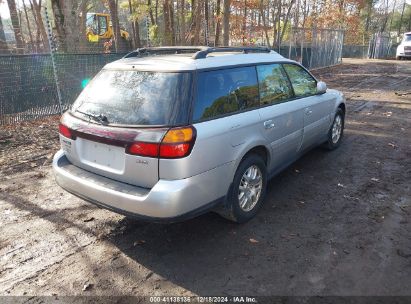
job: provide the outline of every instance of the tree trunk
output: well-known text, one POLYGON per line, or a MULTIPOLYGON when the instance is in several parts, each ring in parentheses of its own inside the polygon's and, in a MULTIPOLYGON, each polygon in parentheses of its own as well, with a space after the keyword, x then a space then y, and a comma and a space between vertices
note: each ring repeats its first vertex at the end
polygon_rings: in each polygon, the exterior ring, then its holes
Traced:
POLYGON ((281 29, 280 22, 281 24, 281 16, 282 2, 281 0, 277 0, 276 6, 277 10, 277 14, 275 14, 275 7, 274 7, 272 12, 273 16, 274 31, 273 38, 273 48, 275 44, 278 49, 280 46, 280 41, 279 37, 281 29))
POLYGON ((23 46, 23 50, 27 49, 26 48, 26 42, 24 38, 24 36, 22 24, 22 11, 20 10, 18 11, 18 15, 19 23, 21 28, 20 29, 22 38, 23 46))
MULTIPOLYGON (((397 35, 398 37, 401 33, 402 24, 404 12, 406 4, 405 0, 404 2, 401 15, 398 29, 397 35)), ((411 15, 410 18, 409 24, 411 24, 411 15)))
POLYGON ((228 46, 229 44, 230 26, 229 21, 230 23, 230 0, 223 0, 224 2, 223 24, 223 44, 224 46, 228 46))
POLYGON ((263 7, 263 0, 260 0, 260 6, 259 6, 261 18, 262 19, 263 27, 264 32, 268 47, 271 48, 270 41, 267 29, 265 13, 263 7))
POLYGON ((180 43, 184 45, 185 45, 186 41, 186 35, 185 37, 186 31, 185 14, 185 4, 186 6, 185 0, 181 0, 180 17, 180 43))
POLYGON ((51 3, 54 16, 56 30, 57 34, 57 38, 59 49, 60 49, 64 52, 67 52, 67 45, 66 40, 67 34, 66 34, 64 25, 66 21, 65 20, 65 15, 63 9, 65 8, 60 4, 62 4, 60 0, 52 0, 51 3))
POLYGON ((202 12, 202 0, 197 0, 197 2, 195 12, 195 19, 194 38, 194 45, 199 45, 200 43, 200 32, 201 28, 202 12))
POLYGON ((88 47, 88 42, 86 34, 87 30, 86 25, 86 23, 88 8, 87 9, 88 0, 82 0, 81 4, 80 5, 80 12, 81 16, 79 19, 80 25, 79 23, 80 34, 79 32, 80 48, 82 50, 86 50, 88 47))
POLYGON ((44 51, 48 51, 49 49, 48 37, 41 13, 41 0, 38 3, 37 0, 32 0, 33 7, 34 9, 35 19, 37 24, 37 28, 41 37, 43 44, 44 51))
POLYGON ((163 4, 164 24, 165 29, 164 32, 164 41, 166 45, 174 45, 174 35, 172 7, 170 0, 164 0, 163 4))
POLYGON ((306 21, 308 16, 309 11, 309 7, 307 7, 307 0, 304 0, 304 8, 303 15, 302 28, 305 28, 306 21))
POLYGON ((247 12, 247 0, 244 0, 244 12, 243 16, 242 33, 242 44, 243 46, 246 45, 246 28, 247 12))
POLYGON ((118 16, 118 10, 117 1, 115 0, 108 0, 108 3, 110 12, 111 20, 113 31, 115 46, 115 51, 118 52, 122 52, 126 51, 126 47, 122 37, 121 37, 119 21, 118 16))
POLYGON ((221 0, 217 0, 216 7, 216 22, 215 35, 214 46, 218 46, 220 44, 221 28, 221 0))
POLYGON ((156 19, 155 21, 152 8, 152 4, 151 0, 148 0, 147 3, 148 9, 151 25, 155 25, 156 23, 156 19))
POLYGON ((153 24, 158 24, 158 0, 155 0, 155 23, 153 24))
POLYGON ((172 41, 172 45, 175 45, 176 39, 175 25, 174 18, 174 11, 175 7, 174 6, 174 2, 173 0, 169 0, 169 9, 170 27, 172 41))
POLYGON ((194 34, 196 26, 196 18, 194 17, 195 15, 195 9, 197 2, 196 0, 191 0, 190 13, 190 20, 189 35, 189 41, 190 45, 194 45, 194 34))
POLYGON ((33 36, 31 29, 31 27, 27 12, 27 8, 25 3, 26 2, 22 1, 23 5, 23 7, 25 15, 26 22, 27 24, 27 28, 29 33, 30 43, 31 46, 30 51, 34 52, 35 46, 33 36))
POLYGON ((0 18, 0 54, 9 54, 9 52, 5 36, 2 20, 1 15, 0 18))
POLYGON ((23 45, 23 41, 22 37, 20 24, 17 10, 15 0, 7 0, 8 6, 9 7, 10 17, 13 29, 16 42, 16 47, 18 55, 19 54, 23 54, 24 52, 23 45))
POLYGON ((82 20, 79 15, 79 12, 83 10, 86 11, 86 0, 81 0, 80 4, 75 0, 68 1, 62 0, 52 0, 51 3, 54 16, 56 29, 58 36, 59 48, 66 52, 73 52, 82 51, 82 43, 85 39, 85 25, 80 24, 82 20))
POLYGON ((39 52, 40 50, 41 36, 40 29, 38 25, 37 19, 34 7, 33 8, 33 3, 29 0, 30 5, 32 14, 36 25, 36 36, 35 40, 36 46, 36 51, 39 52))
POLYGON ((202 4, 201 0, 192 0, 191 5, 192 3, 191 11, 192 9, 191 16, 191 20, 190 33, 191 37, 190 42, 191 45, 198 45, 199 43, 200 38, 201 18, 201 12, 202 4))
POLYGON ((286 30, 289 20, 289 19, 291 15, 291 11, 293 6, 295 2, 295 0, 291 0, 291 1, 288 7, 284 22, 284 25, 281 32, 280 41, 279 39, 280 44, 282 43, 286 30))
POLYGON ((136 22, 134 15, 133 17, 134 12, 131 0, 128 0, 129 7, 129 11, 130 15, 133 18, 131 22, 132 28, 132 36, 133 48, 135 49, 140 47, 141 45, 139 31, 139 25, 137 20, 136 22))
POLYGON ((204 0, 204 16, 205 24, 204 33, 204 37, 205 45, 208 46, 209 42, 208 43, 209 39, 209 5, 208 0, 204 0))

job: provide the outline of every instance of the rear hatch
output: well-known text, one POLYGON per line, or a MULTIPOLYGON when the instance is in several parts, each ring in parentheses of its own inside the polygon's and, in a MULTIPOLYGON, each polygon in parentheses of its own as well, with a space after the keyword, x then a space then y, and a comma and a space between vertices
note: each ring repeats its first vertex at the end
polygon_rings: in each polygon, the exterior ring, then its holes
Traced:
POLYGON ((150 188, 159 180, 159 160, 153 149, 158 149, 158 145, 171 127, 186 125, 188 121, 192 77, 190 72, 179 73, 169 72, 165 73, 130 70, 106 70, 101 71, 86 87, 75 102, 71 110, 63 115, 60 128, 62 148, 65 150, 67 157, 74 165, 103 176, 138 186, 150 188))

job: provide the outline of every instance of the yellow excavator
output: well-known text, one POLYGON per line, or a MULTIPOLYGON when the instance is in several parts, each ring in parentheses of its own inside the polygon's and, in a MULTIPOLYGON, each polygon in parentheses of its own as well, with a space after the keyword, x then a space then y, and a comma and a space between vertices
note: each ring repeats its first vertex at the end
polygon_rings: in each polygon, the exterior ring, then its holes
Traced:
MULTIPOLYGON (((86 29, 87 40, 92 43, 104 42, 109 40, 113 38, 114 34, 112 26, 112 23, 110 19, 110 15, 105 13, 87 13, 86 24, 87 31, 86 29)), ((120 33, 122 38, 129 42, 130 36, 128 32, 120 28, 120 33)))

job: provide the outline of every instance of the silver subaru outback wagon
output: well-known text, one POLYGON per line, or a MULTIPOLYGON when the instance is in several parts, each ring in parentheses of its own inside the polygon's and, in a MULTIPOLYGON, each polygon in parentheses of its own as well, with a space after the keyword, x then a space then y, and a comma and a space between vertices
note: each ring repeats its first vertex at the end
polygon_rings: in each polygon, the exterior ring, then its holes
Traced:
POLYGON ((263 204, 268 179, 285 168, 308 150, 321 144, 330 149, 337 148, 342 140, 346 107, 343 95, 335 90, 327 89, 325 83, 318 81, 301 65, 265 48, 235 48, 176 47, 138 49, 122 59, 106 65, 84 89, 69 111, 63 115, 59 126, 61 149, 54 157, 53 167, 57 183, 66 190, 88 201, 116 212, 154 221, 179 221, 212 210, 235 222, 246 222, 256 214, 263 204))

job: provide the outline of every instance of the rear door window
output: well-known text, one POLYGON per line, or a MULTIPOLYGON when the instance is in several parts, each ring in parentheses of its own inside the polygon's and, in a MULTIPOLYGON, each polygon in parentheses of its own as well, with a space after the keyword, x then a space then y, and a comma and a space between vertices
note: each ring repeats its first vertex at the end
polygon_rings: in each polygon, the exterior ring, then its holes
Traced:
POLYGON ((269 65, 263 65, 257 66, 257 70, 259 85, 260 99, 260 103, 263 105, 273 104, 282 102, 292 97, 293 93, 289 81, 285 72, 280 64, 271 64, 269 65))
POLYGON ((238 68, 200 72, 198 78, 197 93, 193 116, 194 122, 213 118, 240 111, 257 107, 259 106, 258 86, 255 67, 242 67, 238 68))
POLYGON ((298 97, 308 96, 317 94, 317 82, 306 70, 299 66, 294 64, 283 64, 284 67, 289 77, 293 87, 295 95, 298 97))

